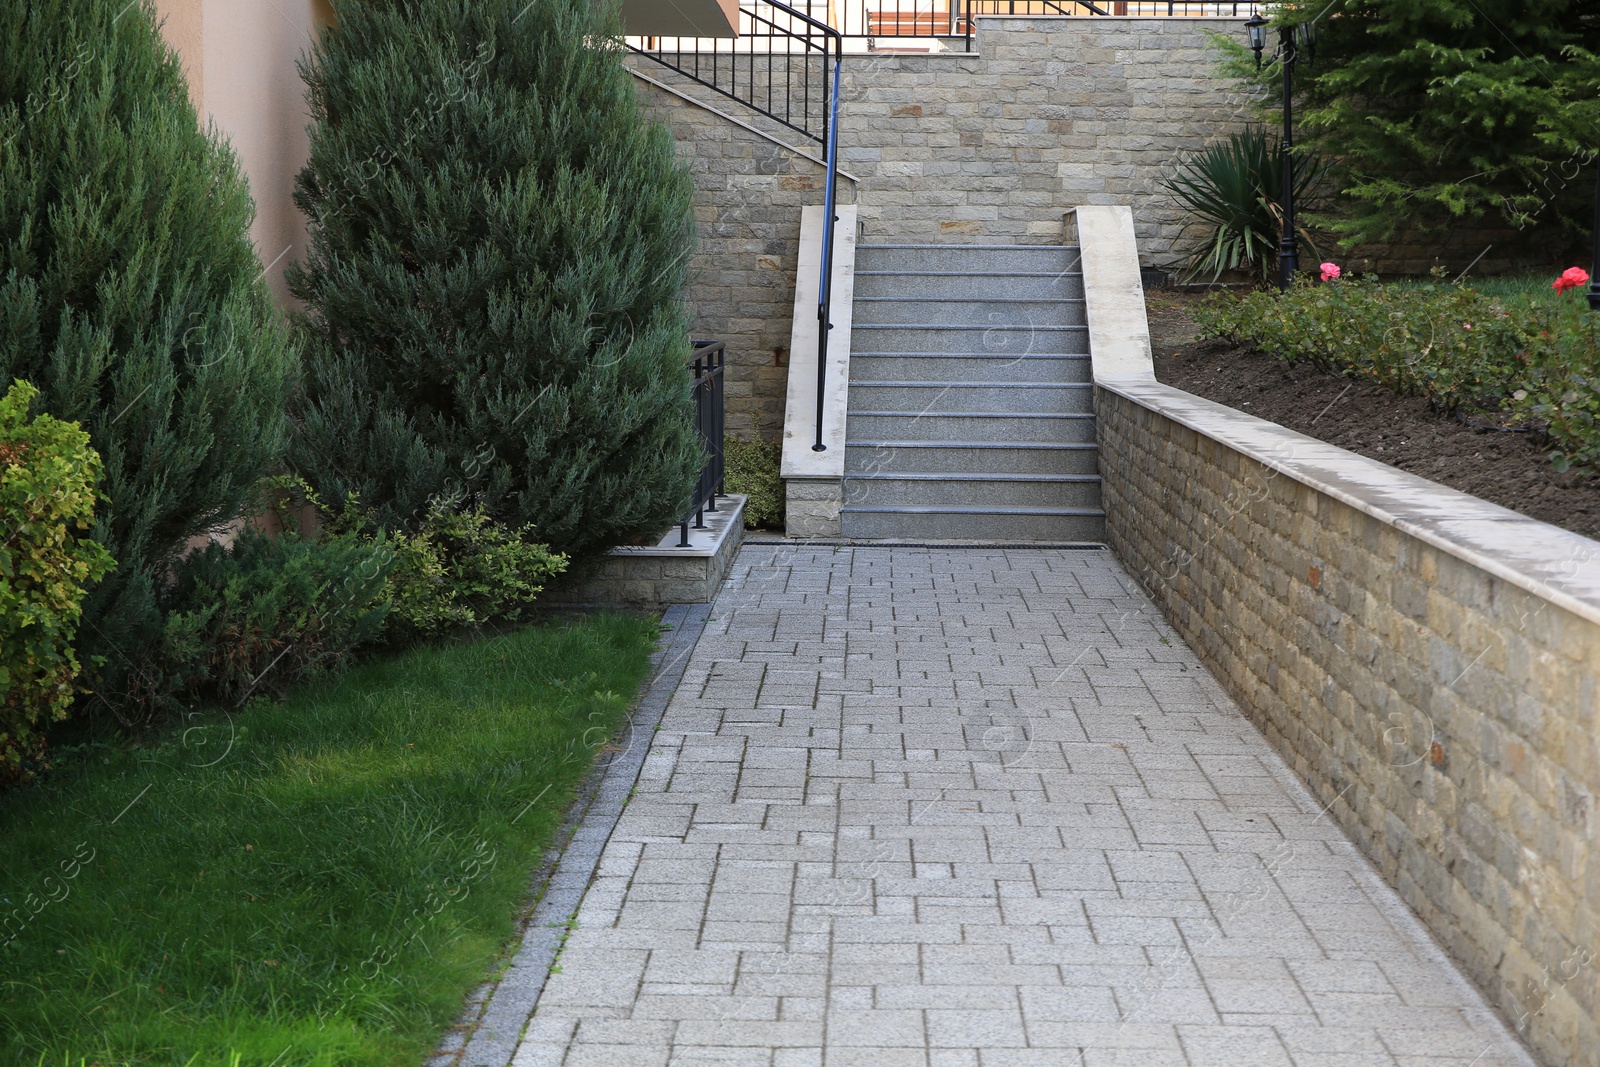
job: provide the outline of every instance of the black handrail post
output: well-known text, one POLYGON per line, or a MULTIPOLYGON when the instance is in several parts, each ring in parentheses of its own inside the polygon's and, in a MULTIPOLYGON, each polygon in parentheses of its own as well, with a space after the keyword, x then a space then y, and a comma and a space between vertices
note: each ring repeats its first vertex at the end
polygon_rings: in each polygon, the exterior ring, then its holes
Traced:
POLYGON ((1587 300, 1591 311, 1600 313, 1600 153, 1596 153, 1597 169, 1595 207, 1595 226, 1593 235, 1594 253, 1594 260, 1587 300))
POLYGON ((723 492, 725 453, 721 444, 725 437, 725 406, 723 364, 724 354, 722 348, 715 348, 707 351, 707 372, 710 377, 707 401, 710 406, 708 421, 710 425, 709 437, 717 444, 712 450, 705 473, 707 483, 704 495, 707 501, 707 510, 714 513, 718 510, 716 502, 717 496, 723 492))
POLYGON ((1283 227, 1280 245, 1280 291, 1286 291, 1292 286, 1298 266, 1294 211, 1294 168, 1292 152, 1292 70, 1297 59, 1294 27, 1286 25, 1280 28, 1280 46, 1282 50, 1283 84, 1283 139, 1282 143, 1283 227))
POLYGON ((699 356, 698 349, 692 366, 695 383, 696 423, 703 445, 707 446, 708 453, 697 480, 695 530, 705 529, 704 508, 707 489, 708 471, 712 461, 710 436, 707 425, 710 420, 711 408, 708 395, 712 389, 711 378, 705 371, 710 359, 699 356))

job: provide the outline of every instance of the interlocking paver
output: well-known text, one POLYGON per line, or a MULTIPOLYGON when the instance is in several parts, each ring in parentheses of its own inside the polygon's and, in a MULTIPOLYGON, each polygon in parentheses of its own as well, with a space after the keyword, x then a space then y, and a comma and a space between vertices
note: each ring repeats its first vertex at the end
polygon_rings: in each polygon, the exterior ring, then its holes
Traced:
POLYGON ((1249 724, 1105 551, 764 544, 742 549, 651 745, 634 796, 611 837, 556 972, 549 976, 514 1063, 760 1067, 1096 1067, 1100 1065, 1268 1067, 1531 1064, 1518 1044, 1249 724))

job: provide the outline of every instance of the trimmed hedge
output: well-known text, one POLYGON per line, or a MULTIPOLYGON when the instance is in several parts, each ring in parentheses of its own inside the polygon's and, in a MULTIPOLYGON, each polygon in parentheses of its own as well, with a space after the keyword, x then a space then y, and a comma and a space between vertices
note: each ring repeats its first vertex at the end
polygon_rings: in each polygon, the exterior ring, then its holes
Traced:
POLYGON ((1371 279, 1351 279, 1325 284, 1301 284, 1284 294, 1260 291, 1241 296, 1221 294, 1200 303, 1195 314, 1204 335, 1248 342, 1286 361, 1305 361, 1323 369, 1383 383, 1399 394, 1424 396, 1437 410, 1491 413, 1515 420, 1546 437, 1557 469, 1600 461, 1600 314, 1590 313, 1580 294, 1518 293, 1491 295, 1463 285, 1384 286, 1371 279))

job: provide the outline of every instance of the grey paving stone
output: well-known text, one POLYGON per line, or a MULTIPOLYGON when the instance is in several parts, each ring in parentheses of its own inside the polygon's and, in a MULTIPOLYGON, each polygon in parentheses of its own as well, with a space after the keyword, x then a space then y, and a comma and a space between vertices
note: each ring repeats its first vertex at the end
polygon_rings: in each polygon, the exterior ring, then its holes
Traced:
POLYGON ((1312 1065, 1471 1062, 1528 1065, 1531 1061, 1302 788, 1105 552, 971 548, 887 548, 766 543, 742 549, 636 771, 638 790, 607 833, 592 836, 599 866, 560 883, 588 889, 557 973, 515 966, 489 1005, 520 1006, 518 1064, 735 1064, 741 1067, 1032 1067, 1312 1065))

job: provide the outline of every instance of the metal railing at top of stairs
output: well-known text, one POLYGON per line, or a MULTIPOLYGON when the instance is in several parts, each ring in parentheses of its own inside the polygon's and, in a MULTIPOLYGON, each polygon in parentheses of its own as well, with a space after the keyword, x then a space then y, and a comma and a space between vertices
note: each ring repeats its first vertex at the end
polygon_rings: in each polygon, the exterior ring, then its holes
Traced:
POLYGON ((739 10, 738 36, 717 38, 669 36, 633 36, 624 38, 630 50, 722 96, 735 101, 820 145, 827 145, 829 125, 835 109, 830 91, 834 65, 843 53, 841 32, 818 18, 778 0, 744 0, 739 10))
MULTIPOLYGON (((702 60, 716 53, 724 63, 742 60, 751 79, 761 72, 762 62, 753 57, 793 54, 794 48, 783 29, 794 30, 792 15, 825 22, 846 39, 864 41, 868 50, 925 51, 959 41, 966 52, 973 49, 976 18, 987 16, 1073 17, 1115 16, 1150 18, 1181 17, 1248 17, 1265 9, 1267 0, 827 0, 797 0, 794 7, 761 0, 742 0, 737 38, 725 39, 721 47, 688 38, 633 38, 632 49, 655 58, 680 50, 688 43, 702 60)), ((765 112, 786 125, 797 127, 780 107, 770 106, 765 112)), ((715 74, 710 80, 689 74, 720 92, 715 74)), ((826 138, 808 128, 801 131, 821 143, 826 138)), ((768 103, 788 105, 792 101, 779 97, 768 103)))
POLYGON ((898 41, 882 45, 884 39, 907 38, 961 40, 965 51, 972 51, 976 18, 984 16, 1030 16, 1055 17, 1108 16, 1155 17, 1229 17, 1254 15, 1264 4, 1259 0, 1070 0, 835 0, 837 6, 829 5, 846 38, 867 38, 870 47, 904 50, 898 41))
POLYGON ((745 0, 740 9, 740 38, 635 37, 627 39, 628 48, 825 146, 824 216, 818 298, 817 404, 814 451, 826 451, 823 434, 828 345, 831 322, 832 271, 837 185, 839 103, 843 34, 827 23, 778 0, 745 0), (800 57, 798 86, 793 58, 800 57), (814 72, 813 60, 821 61, 814 72))

